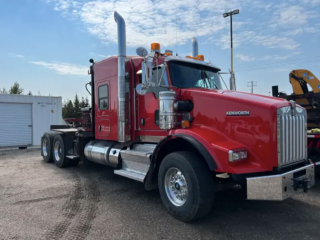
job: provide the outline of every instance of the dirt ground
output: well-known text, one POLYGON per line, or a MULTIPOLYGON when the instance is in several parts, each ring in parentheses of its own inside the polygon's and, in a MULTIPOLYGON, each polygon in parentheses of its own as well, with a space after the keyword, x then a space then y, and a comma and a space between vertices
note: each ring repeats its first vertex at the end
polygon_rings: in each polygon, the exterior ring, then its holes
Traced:
POLYGON ((17 150, 13 151, 0 151, 0 239, 111 239, 147 239, 208 239, 212 240, 221 239, 320 239, 320 178, 316 182, 316 186, 306 194, 301 194, 282 202, 247 201, 240 195, 240 189, 235 188, 217 193, 214 208, 208 217, 190 224, 177 221, 168 214, 163 207, 158 191, 146 192, 141 183, 115 175, 111 168, 100 166, 86 167, 80 163, 77 167, 60 169, 43 161, 38 150, 17 150))

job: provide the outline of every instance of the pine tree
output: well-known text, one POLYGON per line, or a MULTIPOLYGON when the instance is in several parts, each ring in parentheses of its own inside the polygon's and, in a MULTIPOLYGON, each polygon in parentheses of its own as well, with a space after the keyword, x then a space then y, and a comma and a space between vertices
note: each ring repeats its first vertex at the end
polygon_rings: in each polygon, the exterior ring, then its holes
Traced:
POLYGON ((23 92, 23 88, 20 87, 19 83, 15 82, 11 88, 10 87, 9 94, 22 94, 23 92))
POLYGON ((77 94, 76 93, 73 105, 74 107, 74 112, 75 118, 77 118, 81 117, 81 112, 79 99, 77 94))
POLYGON ((73 118, 75 117, 75 113, 73 104, 71 100, 69 100, 66 107, 66 118, 73 118))
POLYGON ((62 116, 63 118, 67 118, 67 114, 68 116, 67 111, 67 105, 68 101, 66 99, 63 104, 62 111, 62 116))
POLYGON ((86 103, 84 97, 82 97, 79 105, 80 105, 80 108, 82 108, 86 107, 86 103))
POLYGON ((85 107, 90 107, 89 101, 88 97, 86 97, 85 102, 85 107))

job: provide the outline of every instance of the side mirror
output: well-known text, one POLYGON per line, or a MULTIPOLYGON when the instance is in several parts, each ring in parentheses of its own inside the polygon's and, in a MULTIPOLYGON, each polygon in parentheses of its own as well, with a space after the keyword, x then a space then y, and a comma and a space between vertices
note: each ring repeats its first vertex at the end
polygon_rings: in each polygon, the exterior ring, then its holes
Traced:
POLYGON ((139 83, 136 87, 136 91, 138 95, 145 95, 147 93, 147 89, 144 85, 140 83, 140 85, 139 83))
POLYGON ((142 47, 140 47, 136 49, 136 52, 138 56, 142 57, 146 57, 148 55, 148 51, 144 48, 142 47))

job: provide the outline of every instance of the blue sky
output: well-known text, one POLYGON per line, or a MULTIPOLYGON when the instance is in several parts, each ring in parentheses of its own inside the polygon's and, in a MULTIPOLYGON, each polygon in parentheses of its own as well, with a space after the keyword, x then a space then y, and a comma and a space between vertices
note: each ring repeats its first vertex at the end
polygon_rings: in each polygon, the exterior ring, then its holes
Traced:
MULTIPOLYGON (((292 69, 308 69, 320 79, 320 0, 288 0, 284 1, 240 0, 145 0, 98 1, 88 0, 0 0, 0 27, 1 31, 0 60, 1 72, 0 87, 8 88, 17 80, 26 92, 31 91, 35 94, 62 96, 64 100, 72 98, 77 93, 81 96, 87 96, 84 86, 91 78, 87 74, 90 58, 100 60, 108 56, 117 54, 117 45, 116 24, 112 14, 116 10, 123 16, 127 25, 127 55, 135 54, 135 49, 140 46, 149 47, 151 42, 160 42, 162 50, 170 49, 182 56, 191 55, 191 37, 197 37, 199 44, 199 54, 204 54, 206 61, 210 61, 226 72, 230 67, 230 19, 221 17, 223 12, 239 8, 241 14, 234 16, 234 66, 238 90, 248 92, 247 82, 252 81, 258 82, 253 92, 268 95, 272 85, 279 85, 280 90, 292 93, 288 75, 292 69)), ((224 79, 229 82, 227 74, 224 79)))

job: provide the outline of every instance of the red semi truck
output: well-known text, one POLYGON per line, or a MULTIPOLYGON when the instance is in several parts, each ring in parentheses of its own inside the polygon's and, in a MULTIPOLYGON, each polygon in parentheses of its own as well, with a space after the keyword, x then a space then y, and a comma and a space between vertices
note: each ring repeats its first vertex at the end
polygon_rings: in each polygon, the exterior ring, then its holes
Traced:
POLYGON ((110 57, 98 62, 90 61, 92 108, 83 115, 92 122, 79 128, 72 128, 68 126, 51 126, 51 132, 42 135, 42 149, 41 154, 45 162, 53 162, 60 168, 78 164, 79 161, 100 163, 114 168, 114 173, 143 183, 146 190, 158 188, 164 205, 170 214, 183 222, 203 217, 210 211, 214 203, 215 192, 221 184, 228 183, 240 184, 246 191, 248 200, 267 200, 282 201, 301 191, 305 192, 315 184, 314 173, 314 166, 307 157, 306 110, 293 102, 282 99, 222 89, 219 73, 219 68, 202 60, 204 56, 198 55, 197 43, 193 45, 193 57, 172 56, 170 51, 161 52, 160 44, 152 44, 150 54, 143 48, 137 48, 137 56, 126 56, 126 38, 125 21, 116 11, 114 15, 118 33, 118 56, 110 57))

